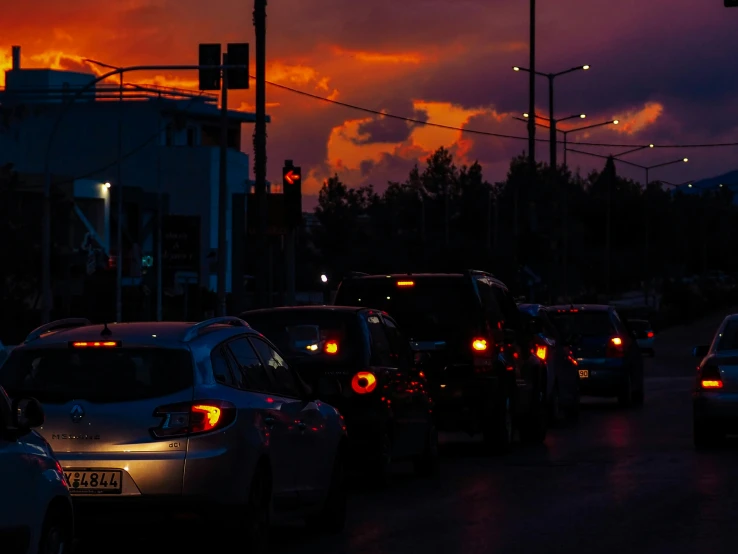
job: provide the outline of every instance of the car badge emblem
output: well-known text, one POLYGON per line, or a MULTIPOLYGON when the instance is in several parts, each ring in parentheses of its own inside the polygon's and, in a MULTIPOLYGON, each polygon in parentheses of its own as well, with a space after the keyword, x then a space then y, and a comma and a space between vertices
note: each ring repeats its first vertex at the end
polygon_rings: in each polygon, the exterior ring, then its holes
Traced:
POLYGON ((77 403, 72 409, 70 413, 71 418, 73 422, 77 423, 81 421, 85 416, 85 412, 83 408, 77 403))

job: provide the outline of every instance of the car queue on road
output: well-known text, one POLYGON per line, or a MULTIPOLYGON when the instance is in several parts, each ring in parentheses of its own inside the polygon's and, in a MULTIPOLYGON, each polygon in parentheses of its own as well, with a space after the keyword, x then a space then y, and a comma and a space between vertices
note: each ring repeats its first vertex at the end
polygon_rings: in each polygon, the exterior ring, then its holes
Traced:
MULTIPOLYGON (((457 273, 377 275, 351 274, 338 288, 334 305, 264 309, 199 322, 152 322, 95 324, 83 319, 60 320, 37 328, 0 367, 0 386, 6 390, 12 407, 0 422, 0 487, 18 465, 4 441, 31 434, 47 446, 52 465, 72 497, 76 515, 178 512, 226 523, 252 552, 265 552, 271 522, 298 519, 323 532, 341 532, 346 521, 347 476, 357 471, 381 484, 394 460, 411 460, 418 475, 433 476, 438 466, 438 431, 452 431, 481 436, 489 452, 506 453, 517 439, 533 444, 545 442, 549 425, 578 418, 581 395, 616 396, 624 407, 644 403, 643 366, 636 337, 612 307, 587 305, 554 306, 518 305, 504 284, 486 271, 466 271, 457 273), (31 397, 42 404, 45 413, 18 422, 31 397)), ((48 519, 54 515, 47 497, 32 518, 8 527, 0 501, 0 537, 14 533, 22 552, 36 552, 48 519)))

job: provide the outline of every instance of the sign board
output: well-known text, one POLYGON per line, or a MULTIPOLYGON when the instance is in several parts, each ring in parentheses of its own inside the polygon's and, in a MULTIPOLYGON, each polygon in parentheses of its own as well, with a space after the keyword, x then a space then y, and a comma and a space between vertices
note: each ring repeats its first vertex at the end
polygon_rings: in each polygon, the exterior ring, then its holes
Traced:
POLYGON ((162 258, 163 266, 166 270, 200 272, 201 232, 200 216, 168 215, 163 217, 162 242, 162 258))

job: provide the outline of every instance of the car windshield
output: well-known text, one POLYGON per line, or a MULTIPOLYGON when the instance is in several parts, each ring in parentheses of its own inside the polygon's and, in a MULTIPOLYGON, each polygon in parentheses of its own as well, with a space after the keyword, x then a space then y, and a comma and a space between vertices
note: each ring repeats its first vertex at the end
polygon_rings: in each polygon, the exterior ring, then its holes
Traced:
POLYGON ((726 325, 722 332, 720 333, 716 348, 717 351, 738 350, 738 320, 731 320, 726 325))
POLYGON ((298 310, 280 310, 246 313, 241 316, 252 327, 267 337, 292 364, 314 361, 327 362, 340 362, 344 363, 357 357, 361 351, 361 336, 356 313, 330 310, 320 310, 300 309, 298 310))
POLYGON ((190 351, 182 349, 140 348, 98 348, 81 349, 67 348, 49 348, 27 349, 15 349, 0 370, 0 383, 11 397, 32 396, 45 403, 64 403, 78 398, 94 402, 114 402, 131 401, 166 396, 193 386, 193 365, 190 351))
POLYGON ((398 285, 397 279, 370 279, 347 281, 341 284, 336 299, 336 305, 357 305, 384 310, 394 317, 409 338, 418 340, 431 339, 467 332, 470 322, 476 322, 475 318, 479 308, 471 288, 463 286, 464 282, 461 278, 419 278, 412 279, 408 278, 403 285, 398 285))
POLYGON ((608 336, 615 333, 615 328, 608 311, 603 310, 599 311, 566 311, 562 312, 558 311, 550 313, 551 320, 554 325, 563 336, 577 335, 580 336, 608 336))

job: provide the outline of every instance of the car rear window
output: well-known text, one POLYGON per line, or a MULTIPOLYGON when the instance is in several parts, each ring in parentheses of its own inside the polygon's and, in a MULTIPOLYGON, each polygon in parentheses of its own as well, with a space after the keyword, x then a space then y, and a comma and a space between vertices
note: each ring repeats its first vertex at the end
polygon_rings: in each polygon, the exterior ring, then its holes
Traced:
POLYGON ((565 336, 569 335, 590 336, 608 336, 614 334, 616 330, 608 311, 567 311, 563 312, 557 311, 549 314, 552 322, 561 334, 565 336))
POLYGON ((360 355, 362 348, 361 332, 356 314, 329 310, 286 310, 277 310, 250 314, 246 313, 241 316, 252 327, 268 338, 290 363, 305 363, 313 361, 330 362, 344 362, 355 359, 360 355))
POLYGON ((408 277, 407 279, 359 279, 342 282, 335 300, 336 305, 361 306, 384 310, 397 320, 398 324, 409 338, 417 340, 432 340, 449 335, 468 333, 470 327, 479 323, 480 303, 471 286, 465 286, 466 281, 462 278, 449 277, 425 278, 408 277))
POLYGON ((41 348, 37 349, 15 349, 0 370, 0 386, 4 387, 10 396, 32 396, 45 403, 64 403, 77 398, 99 403, 133 401, 161 397, 187 389, 193 385, 193 364, 190 351, 182 349, 143 348, 91 348, 87 349, 61 348, 41 348))

